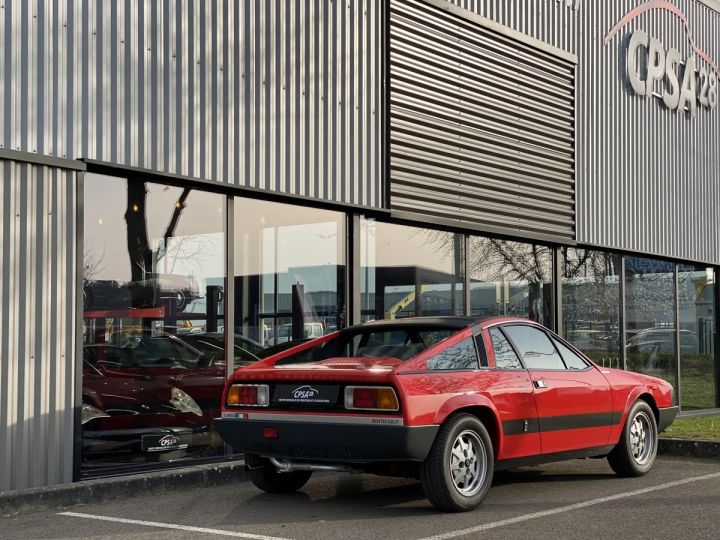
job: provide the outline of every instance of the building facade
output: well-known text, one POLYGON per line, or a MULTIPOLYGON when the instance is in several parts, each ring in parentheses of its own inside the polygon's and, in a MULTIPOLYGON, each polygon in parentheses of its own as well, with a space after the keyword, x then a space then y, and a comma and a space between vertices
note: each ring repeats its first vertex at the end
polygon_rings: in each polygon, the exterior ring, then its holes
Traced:
POLYGON ((231 456, 212 429, 225 376, 234 368, 304 339, 367 320, 422 315, 515 315, 535 319, 558 332, 602 365, 649 373, 671 381, 682 412, 720 408, 716 279, 720 262, 720 175, 718 165, 718 100, 720 5, 713 0, 626 0, 610 3, 593 0, 415 0, 264 2, 5 0, 0 13, 0 491, 71 482, 89 477, 231 456))

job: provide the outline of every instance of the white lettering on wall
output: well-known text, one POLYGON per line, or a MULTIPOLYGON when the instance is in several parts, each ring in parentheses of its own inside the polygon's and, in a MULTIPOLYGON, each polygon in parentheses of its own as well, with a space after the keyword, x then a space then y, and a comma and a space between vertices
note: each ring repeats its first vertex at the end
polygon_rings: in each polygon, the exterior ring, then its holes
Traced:
POLYGON ((698 71, 694 56, 689 56, 683 63, 681 52, 674 48, 667 50, 658 39, 651 37, 643 30, 636 30, 631 35, 628 45, 626 61, 628 83, 638 96, 653 96, 662 100, 669 109, 689 113, 694 117, 697 111, 698 105, 707 109, 716 109, 718 102, 718 82, 716 74, 703 66, 698 71), (658 86, 662 87, 660 94, 654 91, 658 86))

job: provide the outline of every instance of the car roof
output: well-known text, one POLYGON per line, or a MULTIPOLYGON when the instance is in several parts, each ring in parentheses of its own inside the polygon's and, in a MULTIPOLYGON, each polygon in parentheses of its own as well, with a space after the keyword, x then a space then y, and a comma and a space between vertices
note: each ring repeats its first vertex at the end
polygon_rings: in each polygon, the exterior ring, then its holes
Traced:
POLYGON ((533 322, 527 319, 517 317, 457 316, 436 316, 434 317, 414 317, 397 319, 377 320, 368 322, 345 329, 345 331, 354 330, 364 328, 396 330, 404 328, 426 328, 428 327, 442 329, 460 330, 477 325, 488 326, 494 324, 510 322, 520 322, 533 324, 533 322))

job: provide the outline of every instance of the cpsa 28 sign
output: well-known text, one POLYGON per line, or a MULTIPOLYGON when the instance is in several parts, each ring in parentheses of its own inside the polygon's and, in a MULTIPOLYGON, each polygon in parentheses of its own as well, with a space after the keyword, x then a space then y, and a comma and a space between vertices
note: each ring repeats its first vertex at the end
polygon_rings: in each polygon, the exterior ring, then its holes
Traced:
POLYGON ((669 109, 684 112, 688 111, 692 116, 696 115, 698 106, 709 109, 715 109, 718 104, 718 80, 716 74, 703 66, 697 69, 694 56, 689 56, 683 63, 681 54, 677 49, 671 48, 666 51, 661 42, 655 38, 651 37, 643 30, 637 30, 630 36, 626 61, 628 79, 634 91, 641 96, 655 96, 661 99, 669 109), (659 81, 663 92, 658 94, 653 91, 659 81))

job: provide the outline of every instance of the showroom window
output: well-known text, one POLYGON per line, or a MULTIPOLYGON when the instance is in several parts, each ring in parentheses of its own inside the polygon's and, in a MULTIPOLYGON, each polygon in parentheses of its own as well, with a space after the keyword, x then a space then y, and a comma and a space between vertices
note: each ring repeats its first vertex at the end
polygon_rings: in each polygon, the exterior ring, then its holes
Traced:
POLYGON ((563 248, 562 306, 563 332, 565 339, 589 356, 593 361, 605 367, 622 368, 620 313, 620 274, 621 256, 613 254, 589 249, 563 248))
POLYGON ((346 325, 345 278, 346 273, 345 214, 337 212, 237 197, 234 202, 234 237, 235 341, 244 340, 266 347, 282 348, 292 341, 319 337, 346 325))
POLYGON ((464 236, 450 232, 386 223, 362 218, 360 230, 360 248, 361 316, 363 321, 378 319, 396 319, 415 316, 463 315, 464 311, 463 282, 463 256, 464 236))
POLYGON ((717 406, 715 356, 714 338, 715 330, 714 299, 714 273, 712 268, 688 265, 678 265, 679 332, 680 354, 680 403, 683 410, 712 408, 717 406))
POLYGON ((176 187, 133 178, 118 178, 87 173, 84 184, 84 237, 83 296, 82 464, 84 473, 103 471, 118 465, 166 462, 191 457, 215 456, 224 452, 224 444, 210 426, 218 413, 225 375, 224 337, 225 227, 225 196, 193 189, 176 187))
POLYGON ((676 330, 675 321, 675 263, 663 260, 635 257, 625 257, 626 364, 628 370, 647 374, 662 378, 677 387, 677 359, 675 351, 676 330))
POLYGON ((468 259, 471 314, 485 316, 517 316, 536 321, 550 328, 554 327, 552 314, 553 298, 552 281, 553 269, 551 248, 545 246, 478 236, 470 236, 468 259))

